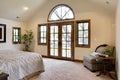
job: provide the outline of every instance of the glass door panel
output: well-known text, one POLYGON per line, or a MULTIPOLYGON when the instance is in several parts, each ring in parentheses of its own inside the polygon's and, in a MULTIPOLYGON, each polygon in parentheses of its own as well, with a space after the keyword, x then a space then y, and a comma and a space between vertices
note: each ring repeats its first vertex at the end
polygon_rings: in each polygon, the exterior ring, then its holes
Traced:
POLYGON ((56 25, 51 25, 50 28, 50 56, 58 56, 58 41, 59 43, 58 39, 59 41, 58 36, 58 26, 56 25))
POLYGON ((71 30, 72 26, 73 25, 62 25, 62 57, 65 58, 71 58, 71 32, 72 28, 71 30))

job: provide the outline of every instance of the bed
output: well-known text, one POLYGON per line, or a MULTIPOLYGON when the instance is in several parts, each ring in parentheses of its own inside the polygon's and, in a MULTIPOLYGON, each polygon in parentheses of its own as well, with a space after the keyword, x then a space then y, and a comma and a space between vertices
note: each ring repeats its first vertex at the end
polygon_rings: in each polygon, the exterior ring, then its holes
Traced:
POLYGON ((9 74, 8 80, 20 80, 26 77, 27 76, 37 72, 43 72, 44 70, 44 66, 43 61, 41 55, 37 53, 27 52, 22 51, 6 50, 0 50, 0 70, 2 70, 4 72, 9 74))

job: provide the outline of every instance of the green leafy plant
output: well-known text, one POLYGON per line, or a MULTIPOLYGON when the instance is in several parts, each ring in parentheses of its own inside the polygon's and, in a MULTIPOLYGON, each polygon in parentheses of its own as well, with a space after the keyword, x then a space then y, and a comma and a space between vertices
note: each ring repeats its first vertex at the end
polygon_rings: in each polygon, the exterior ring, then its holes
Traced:
POLYGON ((107 48, 109 47, 105 48, 105 52, 109 52, 108 53, 112 51, 111 48, 107 48))
POLYGON ((113 52, 113 48, 111 47, 106 47, 105 50, 105 54, 109 56, 112 56, 113 55, 112 50, 113 52))
POLYGON ((24 44, 25 48, 24 49, 25 51, 29 51, 29 48, 33 40, 33 34, 32 30, 26 30, 26 33, 21 36, 22 43, 24 44))

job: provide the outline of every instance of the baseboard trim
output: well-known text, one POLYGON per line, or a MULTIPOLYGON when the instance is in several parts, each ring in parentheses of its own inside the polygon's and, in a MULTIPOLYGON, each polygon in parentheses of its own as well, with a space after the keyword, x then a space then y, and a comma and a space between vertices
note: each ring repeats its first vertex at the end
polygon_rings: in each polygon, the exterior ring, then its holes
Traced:
MULTIPOLYGON (((83 63, 83 60, 75 59, 71 61, 77 62, 79 62, 83 63)), ((45 56, 47 55, 42 55, 42 57, 47 58, 52 58, 47 56, 45 56)), ((53 58, 51 59, 54 59, 65 60, 65 59, 53 58)))
POLYGON ((50 58, 48 56, 44 55, 42 55, 42 57, 46 58, 50 58))
POLYGON ((75 59, 74 58, 74 62, 79 62, 83 63, 83 60, 75 59))

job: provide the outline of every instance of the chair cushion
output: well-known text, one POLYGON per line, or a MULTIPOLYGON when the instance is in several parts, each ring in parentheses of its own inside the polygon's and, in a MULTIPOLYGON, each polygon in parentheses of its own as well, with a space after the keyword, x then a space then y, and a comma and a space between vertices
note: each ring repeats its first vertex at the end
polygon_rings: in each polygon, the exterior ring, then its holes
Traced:
POLYGON ((86 56, 85 55, 83 59, 85 59, 82 61, 86 61, 90 63, 99 63, 99 62, 95 60, 98 58, 90 55, 86 56))

